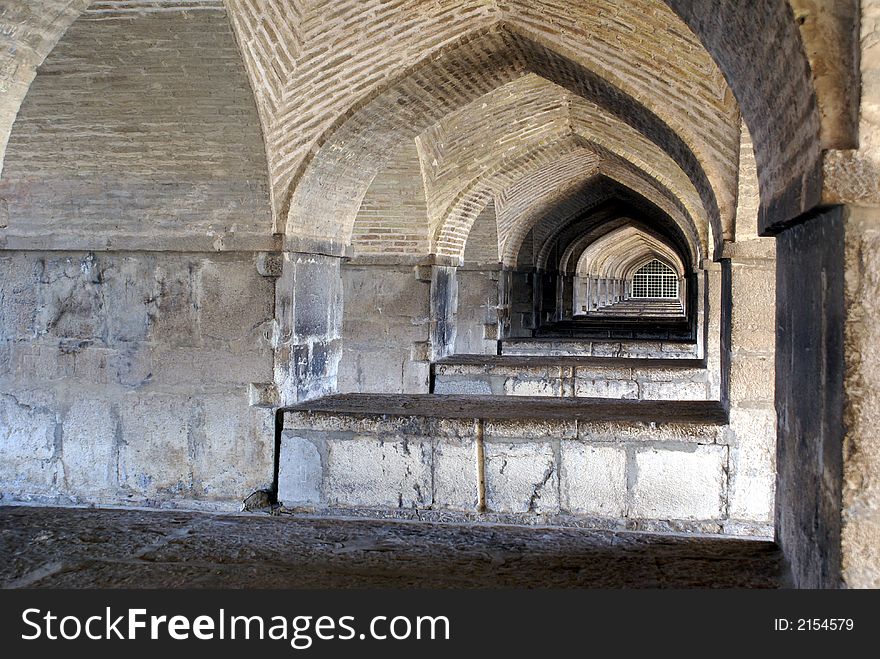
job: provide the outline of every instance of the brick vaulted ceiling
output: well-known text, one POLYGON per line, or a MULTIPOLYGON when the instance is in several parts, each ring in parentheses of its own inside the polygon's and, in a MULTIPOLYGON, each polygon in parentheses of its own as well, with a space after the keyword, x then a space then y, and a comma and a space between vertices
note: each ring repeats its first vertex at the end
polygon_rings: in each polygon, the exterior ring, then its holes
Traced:
MULTIPOLYGON (((806 53, 787 1, 748 3, 725 0, 709 4, 672 0, 224 0, 104 0, 92 3, 90 11, 127 12, 225 10, 233 26, 257 102, 265 140, 275 231, 288 234, 289 246, 335 252, 349 242, 361 203, 374 181, 403 152, 414 164, 414 142, 425 187, 425 242, 430 250, 460 257, 469 227, 490 201, 497 213, 499 243, 516 244, 547 202, 598 173, 630 188, 682 221, 707 255, 732 236, 737 203, 742 114, 753 140, 763 222, 789 219, 816 202, 820 191, 820 117, 806 53), (563 174, 552 162, 569 158, 583 165, 563 174)), ((3 143, 37 66, 88 2, 84 0, 8 0, 0 13, 4 38, 0 45, 0 82, 8 92, 0 108, 3 143)))

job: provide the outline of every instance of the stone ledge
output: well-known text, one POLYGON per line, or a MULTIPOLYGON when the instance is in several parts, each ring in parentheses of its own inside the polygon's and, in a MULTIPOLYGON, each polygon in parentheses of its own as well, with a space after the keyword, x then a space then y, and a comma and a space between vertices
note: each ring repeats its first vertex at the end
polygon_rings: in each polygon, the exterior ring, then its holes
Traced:
POLYGON ((435 362, 435 366, 477 366, 513 368, 518 367, 530 368, 543 367, 569 367, 646 368, 705 368, 705 361, 697 359, 644 358, 638 357, 569 356, 505 355, 496 355, 463 354, 446 357, 435 362))
POLYGON ((293 412, 311 414, 317 413, 377 417, 397 416, 460 419, 522 419, 602 421, 722 425, 727 423, 728 415, 722 404, 716 401, 654 401, 583 398, 513 397, 477 395, 401 394, 343 394, 324 397, 281 409, 285 414, 293 412))
POLYGON ((407 521, 446 525, 515 526, 579 529, 617 534, 662 534, 666 537, 680 535, 702 535, 736 537, 746 537, 751 539, 773 541, 773 525, 733 520, 668 520, 616 519, 578 515, 537 513, 526 515, 511 513, 474 512, 438 509, 343 508, 339 507, 281 506, 280 514, 302 520, 382 520, 407 521))
POLYGON ((696 341, 686 340, 643 340, 624 338, 531 337, 513 337, 499 341, 500 353, 507 356, 549 356, 608 357, 630 359, 642 358, 661 359, 698 359, 701 351, 696 341))

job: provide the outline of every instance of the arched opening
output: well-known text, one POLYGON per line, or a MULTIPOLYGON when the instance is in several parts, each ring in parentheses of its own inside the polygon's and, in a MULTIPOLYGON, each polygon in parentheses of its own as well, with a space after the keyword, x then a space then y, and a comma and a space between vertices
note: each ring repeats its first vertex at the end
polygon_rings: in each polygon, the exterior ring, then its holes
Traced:
POLYGON ((655 258, 633 272, 632 277, 628 282, 629 293, 627 297, 635 299, 661 299, 666 300, 673 299, 677 300, 679 296, 679 278, 673 269, 658 259, 655 258))
POLYGON ((695 3, 680 0, 334 3, 334 21, 326 20, 327 3, 226 0, 145 3, 9 0, 0 56, 0 144, 9 138, 0 185, 0 475, 13 495, 87 501, 231 503, 247 489, 271 488, 292 506, 358 508, 362 514, 452 514, 520 523, 534 515, 618 528, 777 537, 801 584, 868 583, 875 579, 875 468, 869 443, 876 378, 872 301, 877 201, 873 0, 863 1, 862 135, 855 136, 857 2, 788 1, 695 3), (817 393, 802 391, 804 380, 825 383, 817 393), (848 210, 817 210, 820 204, 849 203, 848 210), (835 30, 816 29, 830 15, 835 30))

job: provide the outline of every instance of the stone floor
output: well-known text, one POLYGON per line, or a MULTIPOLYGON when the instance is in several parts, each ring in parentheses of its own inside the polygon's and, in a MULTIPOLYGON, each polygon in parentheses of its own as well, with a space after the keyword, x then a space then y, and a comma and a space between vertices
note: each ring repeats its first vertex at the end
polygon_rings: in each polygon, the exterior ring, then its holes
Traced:
POLYGON ((781 558, 773 543, 729 538, 672 536, 570 529, 480 525, 457 526, 411 522, 315 518, 258 514, 227 515, 171 511, 0 506, 0 583, 3 587, 114 588, 602 588, 779 587, 781 558))

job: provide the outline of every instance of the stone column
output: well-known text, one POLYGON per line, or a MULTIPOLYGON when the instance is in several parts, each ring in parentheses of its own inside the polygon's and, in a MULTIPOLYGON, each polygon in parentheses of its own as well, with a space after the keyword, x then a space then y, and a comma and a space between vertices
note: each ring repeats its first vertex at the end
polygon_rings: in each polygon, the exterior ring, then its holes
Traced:
POLYGON ((728 515, 731 525, 741 531, 769 534, 772 529, 774 509, 776 457, 775 373, 776 317, 775 245, 771 237, 725 244, 725 256, 729 258, 730 301, 731 305, 729 328, 729 359, 728 396, 730 416, 730 441, 729 506, 728 515))
POLYGON ((562 307, 560 319, 572 319, 575 312, 575 297, 574 293, 575 279, 572 275, 560 274, 562 285, 562 297, 561 301, 562 307))
POLYGON ((430 330, 430 352, 432 361, 453 354, 455 346, 456 326, 456 318, 458 303, 457 267, 436 265, 431 269, 430 310, 431 317, 430 330))
POLYGON ((848 587, 880 588, 880 440, 877 435, 880 424, 880 208, 850 206, 847 214, 844 259, 844 294, 845 312, 844 339, 844 392, 843 425, 845 432, 843 443, 843 473, 841 511, 841 582, 848 587))
POLYGON ((340 257, 292 252, 284 252, 281 257, 280 275, 276 281, 275 326, 273 345, 275 349, 275 380, 280 405, 287 405, 332 393, 336 387, 337 372, 341 354, 341 332, 343 300, 340 257))
POLYGON ((555 282, 556 286, 554 320, 559 321, 563 320, 565 316, 565 305, 564 301, 565 295, 565 276, 561 273, 557 273, 555 282))
POLYGON ((710 397, 714 400, 722 400, 721 349, 721 317, 722 279, 721 264, 717 262, 708 262, 705 270, 706 294, 704 300, 705 346, 704 350, 710 386, 710 397))
POLYGON ((397 262, 399 258, 360 257, 343 264, 341 271, 345 301, 342 326, 343 350, 338 375, 338 392, 343 393, 359 392, 394 393, 427 393, 430 373, 429 337, 430 319, 429 300, 432 277, 431 266, 397 262))

